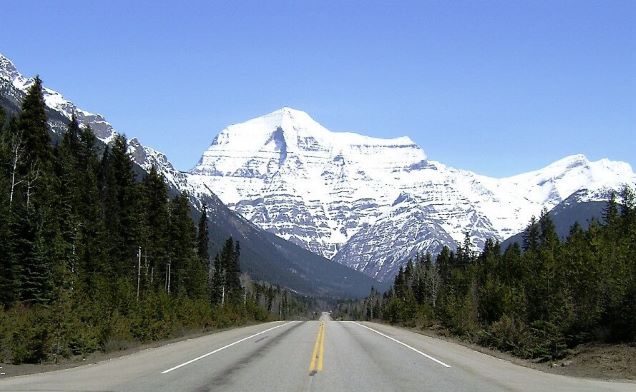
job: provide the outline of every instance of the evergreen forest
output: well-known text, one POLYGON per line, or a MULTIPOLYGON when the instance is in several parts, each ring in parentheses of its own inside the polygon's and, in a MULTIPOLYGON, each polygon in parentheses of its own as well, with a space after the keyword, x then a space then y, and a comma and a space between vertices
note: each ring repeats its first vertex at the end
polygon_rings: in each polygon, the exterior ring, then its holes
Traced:
POLYGON ((170 196, 165 180, 154 167, 142 176, 136 176, 124 136, 119 136, 107 147, 97 140, 89 127, 83 127, 74 116, 60 141, 53 143, 48 125, 40 78, 29 89, 18 115, 9 116, 0 107, 0 362, 25 363, 55 362, 68 357, 85 356, 95 351, 121 350, 132 345, 256 321, 284 318, 308 312, 308 300, 278 287, 252 281, 240 271, 240 242, 228 238, 213 258, 211 253, 205 206, 196 225, 187 193, 170 196))
POLYGON ((526 229, 523 246, 513 244, 502 250, 498 242, 488 240, 481 254, 472 252, 469 237, 453 251, 446 247, 435 259, 430 254, 418 256, 399 271, 390 290, 384 293, 374 290, 363 300, 340 303, 336 317, 364 320, 378 320, 411 327, 436 330, 443 334, 451 334, 468 341, 511 353, 517 356, 541 361, 562 358, 574 347, 582 343, 595 342, 615 343, 636 341, 636 209, 633 191, 626 187, 618 197, 612 195, 604 212, 603 222, 592 221, 588 229, 584 230, 577 224, 573 225, 566 239, 560 240, 550 217, 545 210, 538 220, 533 218, 526 229))

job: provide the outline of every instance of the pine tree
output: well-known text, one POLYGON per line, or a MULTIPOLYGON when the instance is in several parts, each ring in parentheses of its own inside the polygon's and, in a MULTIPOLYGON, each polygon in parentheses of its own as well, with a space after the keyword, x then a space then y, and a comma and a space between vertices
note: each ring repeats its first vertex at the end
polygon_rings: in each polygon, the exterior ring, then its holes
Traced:
POLYGON ((43 227, 43 223, 34 210, 29 210, 16 212, 17 207, 14 214, 20 214, 20 219, 14 219, 11 229, 12 238, 10 242, 12 246, 11 253, 14 258, 21 261, 16 266, 16 282, 19 286, 18 293, 20 300, 29 303, 47 303, 52 297, 53 282, 52 271, 52 263, 48 256, 48 250, 51 244, 47 239, 43 227))
POLYGON ((110 259, 109 264, 113 274, 112 278, 122 278, 132 280, 136 275, 135 261, 139 243, 138 196, 132 162, 127 152, 127 143, 124 136, 116 136, 111 149, 106 150, 103 155, 100 175, 102 183, 100 187, 103 192, 105 222, 108 224, 107 253, 110 259))
POLYGON ((59 263, 57 251, 60 243, 56 215, 54 209, 56 197, 54 185, 56 178, 52 165, 52 154, 40 78, 36 78, 34 83, 29 89, 22 104, 22 108, 17 121, 10 124, 8 135, 10 142, 10 170, 11 174, 10 197, 10 251, 11 263, 15 277, 14 281, 19 285, 18 298, 27 302, 46 303, 52 299, 53 278, 52 272, 59 263))
POLYGON ((175 276, 175 292, 183 293, 192 298, 202 298, 206 292, 207 280, 207 271, 204 266, 200 263, 196 253, 196 233, 194 223, 190 216, 190 209, 188 201, 188 197, 186 193, 182 193, 172 200, 170 208, 170 258, 175 276))
POLYGON ((77 206, 83 202, 81 198, 82 192, 80 185, 80 170, 77 159, 80 147, 79 142, 80 126, 74 114, 67 127, 67 131, 64 135, 60 146, 54 150, 55 162, 55 174, 57 178, 55 182, 56 204, 55 208, 59 233, 58 243, 61 261, 61 280, 58 284, 73 287, 77 284, 79 269, 77 256, 78 236, 81 224, 77 206))
POLYGON ((529 224, 524 232, 524 240, 523 247, 524 251, 535 251, 538 249, 540 240, 539 237, 540 235, 539 226, 534 216, 532 216, 529 224))
MULTIPOLYGON (((168 263, 176 262, 170 268, 170 274, 175 273, 182 268, 181 264, 182 256, 178 255, 176 260, 171 260, 171 252, 175 253, 176 249, 171 249, 174 245, 169 237, 180 234, 172 232, 179 229, 171 229, 171 213, 168 198, 168 192, 164 177, 158 173, 154 164, 147 175, 142 181, 141 186, 139 209, 138 214, 143 224, 140 228, 139 236, 140 240, 139 245, 142 249, 143 254, 144 274, 145 285, 150 286, 148 275, 150 270, 159 275, 164 275, 168 273, 168 263)), ((156 280, 154 285, 160 285, 162 280, 156 280)), ((172 284, 173 288, 179 284, 172 284)), ((176 216, 172 220, 177 220, 176 216)))
POLYGON ((610 194, 610 197, 606 207, 603 212, 603 220, 606 225, 612 226, 616 224, 617 219, 619 215, 618 206, 616 199, 616 194, 613 190, 610 194))
POLYGON ((77 255, 81 270, 84 272, 82 276, 85 288, 89 294, 95 293, 96 281, 107 268, 106 255, 105 251, 106 225, 103 218, 103 212, 98 183, 99 169, 99 161, 96 142, 97 140, 89 126, 80 131, 79 140, 79 148, 76 159, 78 178, 79 199, 76 209, 80 218, 79 229, 77 233, 77 255))
POLYGON ((234 242, 231 236, 226 242, 221 256, 225 255, 226 270, 226 274, 225 278, 227 290, 227 295, 229 300, 235 303, 239 302, 242 295, 242 289, 240 281, 240 245, 238 241, 234 242))
POLYGON ((10 163, 9 132, 4 110, 0 106, 0 305, 8 306, 17 300, 17 292, 16 273, 14 259, 11 255, 10 208, 9 204, 10 180, 9 176, 10 172, 10 163))
POLYGON ((203 204, 200 218, 198 223, 197 238, 197 254, 202 264, 206 266, 206 267, 210 265, 209 246, 209 236, 207 222, 207 206, 203 204))
POLYGON ((39 163, 40 169, 46 171, 51 159, 50 139, 44 100, 42 89, 42 81, 37 75, 33 83, 29 88, 22 104, 21 110, 18 121, 18 130, 22 133, 25 143, 25 148, 27 152, 27 159, 28 163, 39 163))
POLYGON ((555 248, 559 243, 559 238, 557 234, 555 226, 546 208, 544 208, 539 218, 540 236, 539 236, 541 245, 551 250, 555 249, 555 248))
MULTIPOLYGON (((214 271, 212 279, 211 288, 211 303, 214 305, 219 305, 223 306, 225 302, 225 293, 226 289, 225 284, 225 275, 226 271, 222 262, 219 254, 217 253, 214 259, 214 271)), ((270 308, 272 307, 268 308, 268 312, 272 309, 270 308)))

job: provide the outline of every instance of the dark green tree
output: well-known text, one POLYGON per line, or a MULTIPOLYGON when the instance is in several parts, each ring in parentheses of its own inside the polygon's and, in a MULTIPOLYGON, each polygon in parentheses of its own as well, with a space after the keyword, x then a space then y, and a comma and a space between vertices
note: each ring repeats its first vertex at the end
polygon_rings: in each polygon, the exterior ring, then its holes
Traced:
POLYGON ((139 221, 138 190, 135 184, 135 178, 132 162, 127 152, 127 143, 124 136, 118 135, 114 140, 112 148, 105 151, 102 160, 100 177, 105 221, 109 228, 106 240, 106 250, 111 260, 109 264, 112 274, 111 278, 122 278, 132 280, 136 275, 136 257, 139 245, 139 221))
POLYGON ((18 131, 23 135, 26 154, 26 160, 28 164, 39 163, 39 169, 45 171, 47 170, 51 160, 51 152, 49 131, 42 89, 42 81, 37 75, 33 83, 29 88, 25 97, 22 103, 21 111, 18 120, 18 131))
POLYGON ((211 262, 209 252, 209 236, 207 222, 207 206, 203 204, 200 218, 199 219, 197 230, 197 254, 201 262, 206 268, 210 268, 211 262))

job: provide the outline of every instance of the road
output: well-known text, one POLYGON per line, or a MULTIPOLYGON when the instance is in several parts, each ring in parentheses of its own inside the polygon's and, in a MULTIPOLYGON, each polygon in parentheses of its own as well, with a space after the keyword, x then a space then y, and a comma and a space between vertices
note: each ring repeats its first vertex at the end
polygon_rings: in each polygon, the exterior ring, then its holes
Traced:
POLYGON ((276 322, 235 329, 175 343, 98 363, 59 371, 0 379, 0 391, 300 391, 520 391, 636 391, 636 383, 607 382, 554 375, 523 367, 477 352, 456 344, 424 336, 407 330, 379 324, 333 321, 324 313, 319 321, 276 322))

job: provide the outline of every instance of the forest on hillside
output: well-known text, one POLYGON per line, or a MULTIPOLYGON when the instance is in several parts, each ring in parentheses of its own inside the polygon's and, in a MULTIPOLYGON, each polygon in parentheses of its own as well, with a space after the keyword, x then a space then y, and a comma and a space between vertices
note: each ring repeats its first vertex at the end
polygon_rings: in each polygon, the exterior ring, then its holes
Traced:
POLYGON ((350 301, 340 304, 336 317, 383 321, 413 327, 434 329, 459 336, 471 342, 509 352, 519 357, 546 360, 564 357, 572 347, 589 342, 636 342, 636 205, 633 191, 627 187, 618 196, 612 195, 605 210, 603 222, 592 221, 587 231, 575 224, 564 241, 560 240, 550 217, 545 210, 537 221, 533 218, 526 229, 523 246, 513 244, 502 251, 499 243, 489 239, 481 253, 472 252, 468 236, 455 253, 446 247, 434 260, 430 254, 418 256, 399 271, 390 290, 384 293, 373 290, 364 301, 350 301))
POLYGON ((218 254, 211 258, 205 207, 197 224, 193 221, 188 196, 185 192, 170 198, 164 178, 153 168, 142 178, 136 178, 125 137, 120 135, 108 146, 100 145, 89 127, 80 126, 74 116, 60 142, 53 145, 47 123, 41 80, 37 77, 24 99, 20 113, 10 118, 0 109, 0 362, 35 363, 74 356, 84 356, 96 350, 108 351, 121 349, 137 342, 146 342, 250 322, 289 317, 307 313, 309 300, 279 287, 250 281, 240 270, 240 243, 229 237, 218 254))

